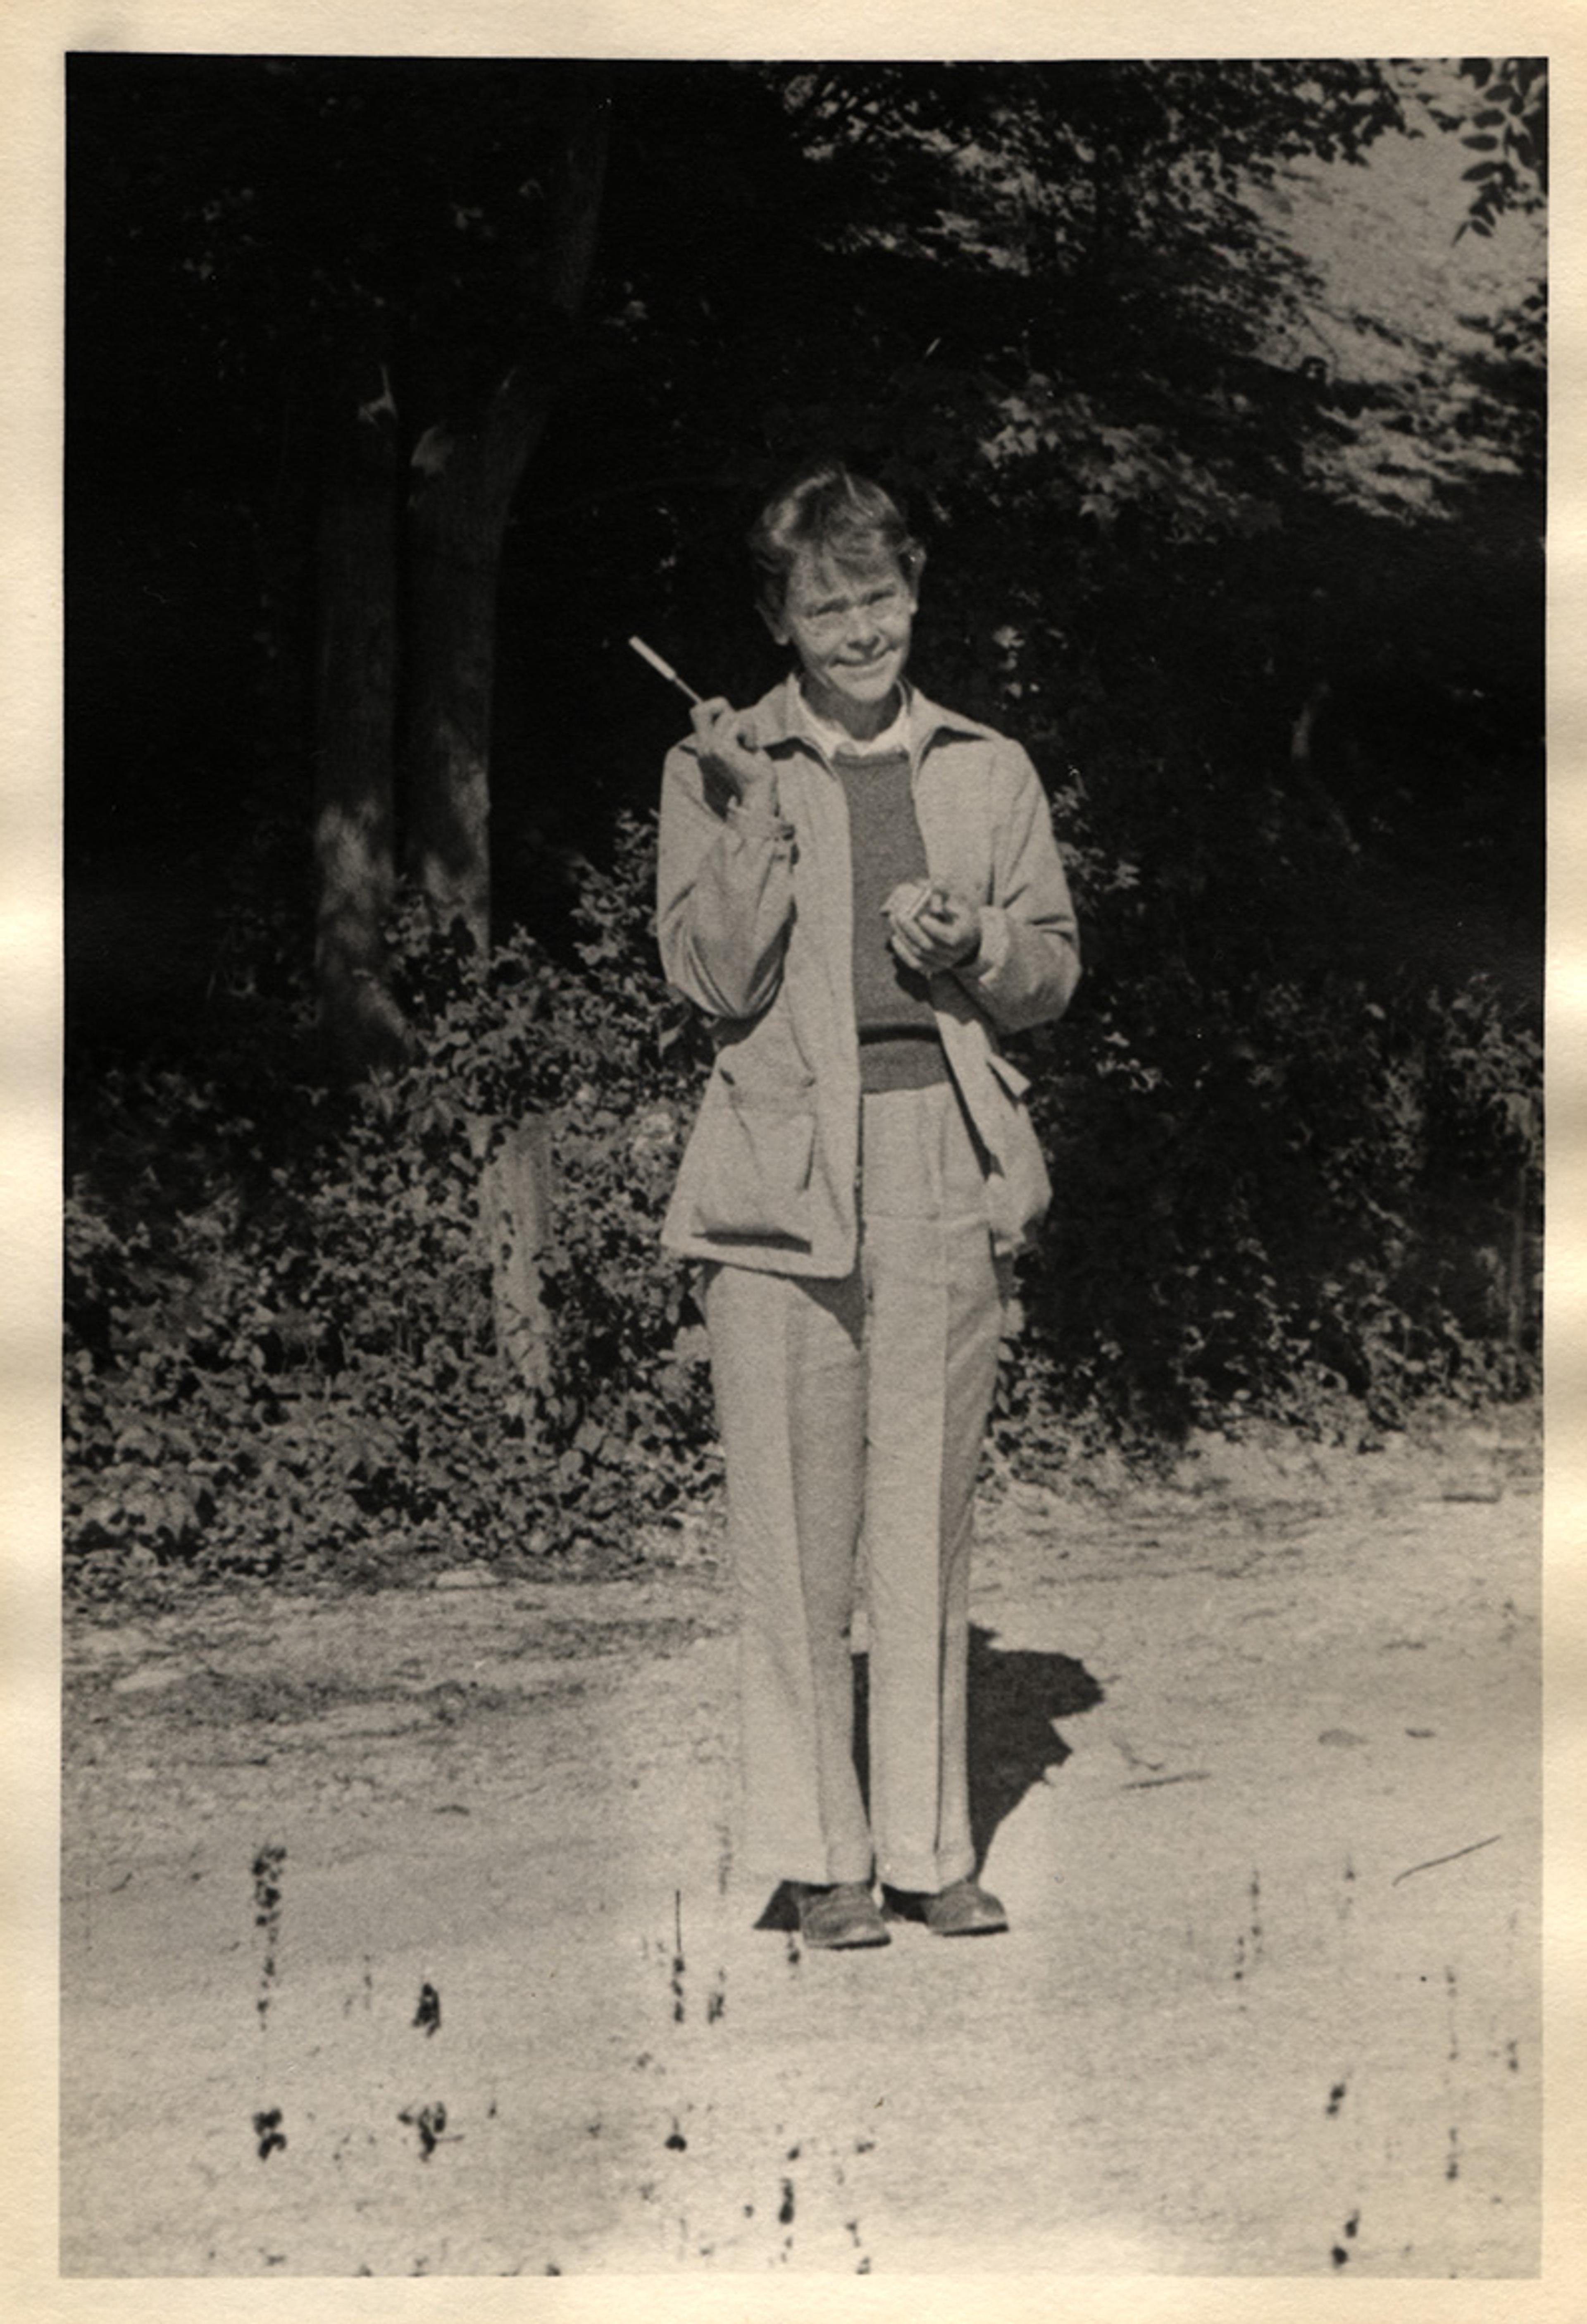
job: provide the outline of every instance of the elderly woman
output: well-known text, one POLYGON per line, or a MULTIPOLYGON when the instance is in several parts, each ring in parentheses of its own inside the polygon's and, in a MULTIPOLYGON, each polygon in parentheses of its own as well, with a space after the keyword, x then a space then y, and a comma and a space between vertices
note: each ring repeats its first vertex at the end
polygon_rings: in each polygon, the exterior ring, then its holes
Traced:
POLYGON ((662 1231, 668 1248, 705 1262, 703 1293, 726 1471, 730 1547, 739 1587, 746 1856, 758 1870, 789 1886, 807 1946, 852 1948, 890 1941, 872 1885, 879 1878, 890 1908, 947 1937, 1005 1929, 1002 1905, 976 1882, 965 1753, 968 1586, 973 1482, 995 1377, 1008 1262, 1044 1212, 1051 1188, 1022 1101, 1026 1079, 1001 1053, 1000 1037, 1059 1015, 1080 973, 1074 915, 1042 787, 1020 746, 929 701, 905 678, 924 556, 886 492, 831 461, 808 467, 771 500, 751 536, 762 618, 795 659, 789 678, 750 709, 706 701, 665 765, 658 921, 666 975, 711 1019, 716 1056, 662 1231), (851 1635, 863 1540, 869 1656, 870 1815, 853 1763, 851 1635))

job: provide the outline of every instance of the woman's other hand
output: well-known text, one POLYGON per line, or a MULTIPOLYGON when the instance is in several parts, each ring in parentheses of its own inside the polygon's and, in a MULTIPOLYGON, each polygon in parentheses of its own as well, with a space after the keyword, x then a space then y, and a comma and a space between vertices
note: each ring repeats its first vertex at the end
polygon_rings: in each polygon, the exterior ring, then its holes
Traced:
POLYGON ((963 965, 975 957, 980 943, 980 910, 969 899, 940 881, 909 881, 894 890, 882 908, 890 922, 891 948, 907 967, 927 976, 963 965))
POLYGON ((775 763, 760 747, 752 710, 737 710, 723 697, 715 697, 692 706, 691 717, 697 746, 699 762, 708 784, 723 788, 743 807, 757 807, 776 812, 775 763))

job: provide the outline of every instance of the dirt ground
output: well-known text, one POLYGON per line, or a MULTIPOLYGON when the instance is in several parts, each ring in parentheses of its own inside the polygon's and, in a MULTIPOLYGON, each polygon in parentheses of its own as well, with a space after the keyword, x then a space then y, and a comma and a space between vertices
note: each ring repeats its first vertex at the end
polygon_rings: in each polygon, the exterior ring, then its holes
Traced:
POLYGON ((707 1512, 638 1580, 500 1583, 475 1569, 373 1596, 231 1593, 153 1617, 81 1619, 68 1636, 62 1938, 62 2272, 71 2275, 468 2274, 734 2270, 1482 2277, 1528 2276, 1539 2266, 1539 1458, 1525 1416, 1419 1449, 1396 1440, 1370 1454, 1204 1444, 1159 1489, 1107 1477, 1063 1496, 1016 1486, 985 1502, 974 1598, 973 1803, 986 1877, 1010 1908, 1008 1936, 953 1944, 902 1924, 887 1951, 804 1955, 767 1892, 736 1863, 731 1582, 707 1512))

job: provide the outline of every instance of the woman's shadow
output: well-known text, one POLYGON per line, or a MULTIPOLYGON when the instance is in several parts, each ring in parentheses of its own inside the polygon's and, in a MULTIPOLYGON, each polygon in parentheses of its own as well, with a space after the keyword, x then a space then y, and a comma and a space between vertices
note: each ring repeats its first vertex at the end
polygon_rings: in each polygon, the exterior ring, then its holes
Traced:
POLYGON ((1070 1748, 1056 1730, 1056 1722, 1075 1717, 1103 1701, 1102 1687, 1080 1662, 1060 1653, 1010 1649, 996 1645, 994 1632, 973 1625, 969 1638, 968 1769, 971 1822, 977 1872, 984 1866, 992 1839, 1002 1821, 1035 1785, 1071 1756, 1070 1748))
MULTIPOLYGON (((971 1823, 977 1873, 983 1868, 999 1825, 1033 1787, 1072 1755, 1055 1723, 1077 1716, 1103 1701, 1103 1688, 1080 1662, 1059 1653, 1002 1648, 991 1630, 973 1625, 970 1630, 968 1679, 968 1775, 971 1823)), ((868 1658, 863 1653, 854 1655, 854 1760, 869 1807, 868 1658)), ((779 1888, 758 1925, 763 1928, 792 1928, 798 1922, 789 1898, 779 1888)))

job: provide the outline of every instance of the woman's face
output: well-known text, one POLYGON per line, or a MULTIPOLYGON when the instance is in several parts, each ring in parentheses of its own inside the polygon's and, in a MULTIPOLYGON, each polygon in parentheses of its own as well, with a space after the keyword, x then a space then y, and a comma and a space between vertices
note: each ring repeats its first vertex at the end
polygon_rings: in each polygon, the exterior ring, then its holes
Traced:
POLYGON ((777 642, 794 645, 806 674, 807 696, 818 713, 849 727, 871 724, 889 703, 908 660, 917 600, 914 589, 891 555, 861 566, 849 564, 802 550, 789 575, 781 616, 767 618, 777 642))

